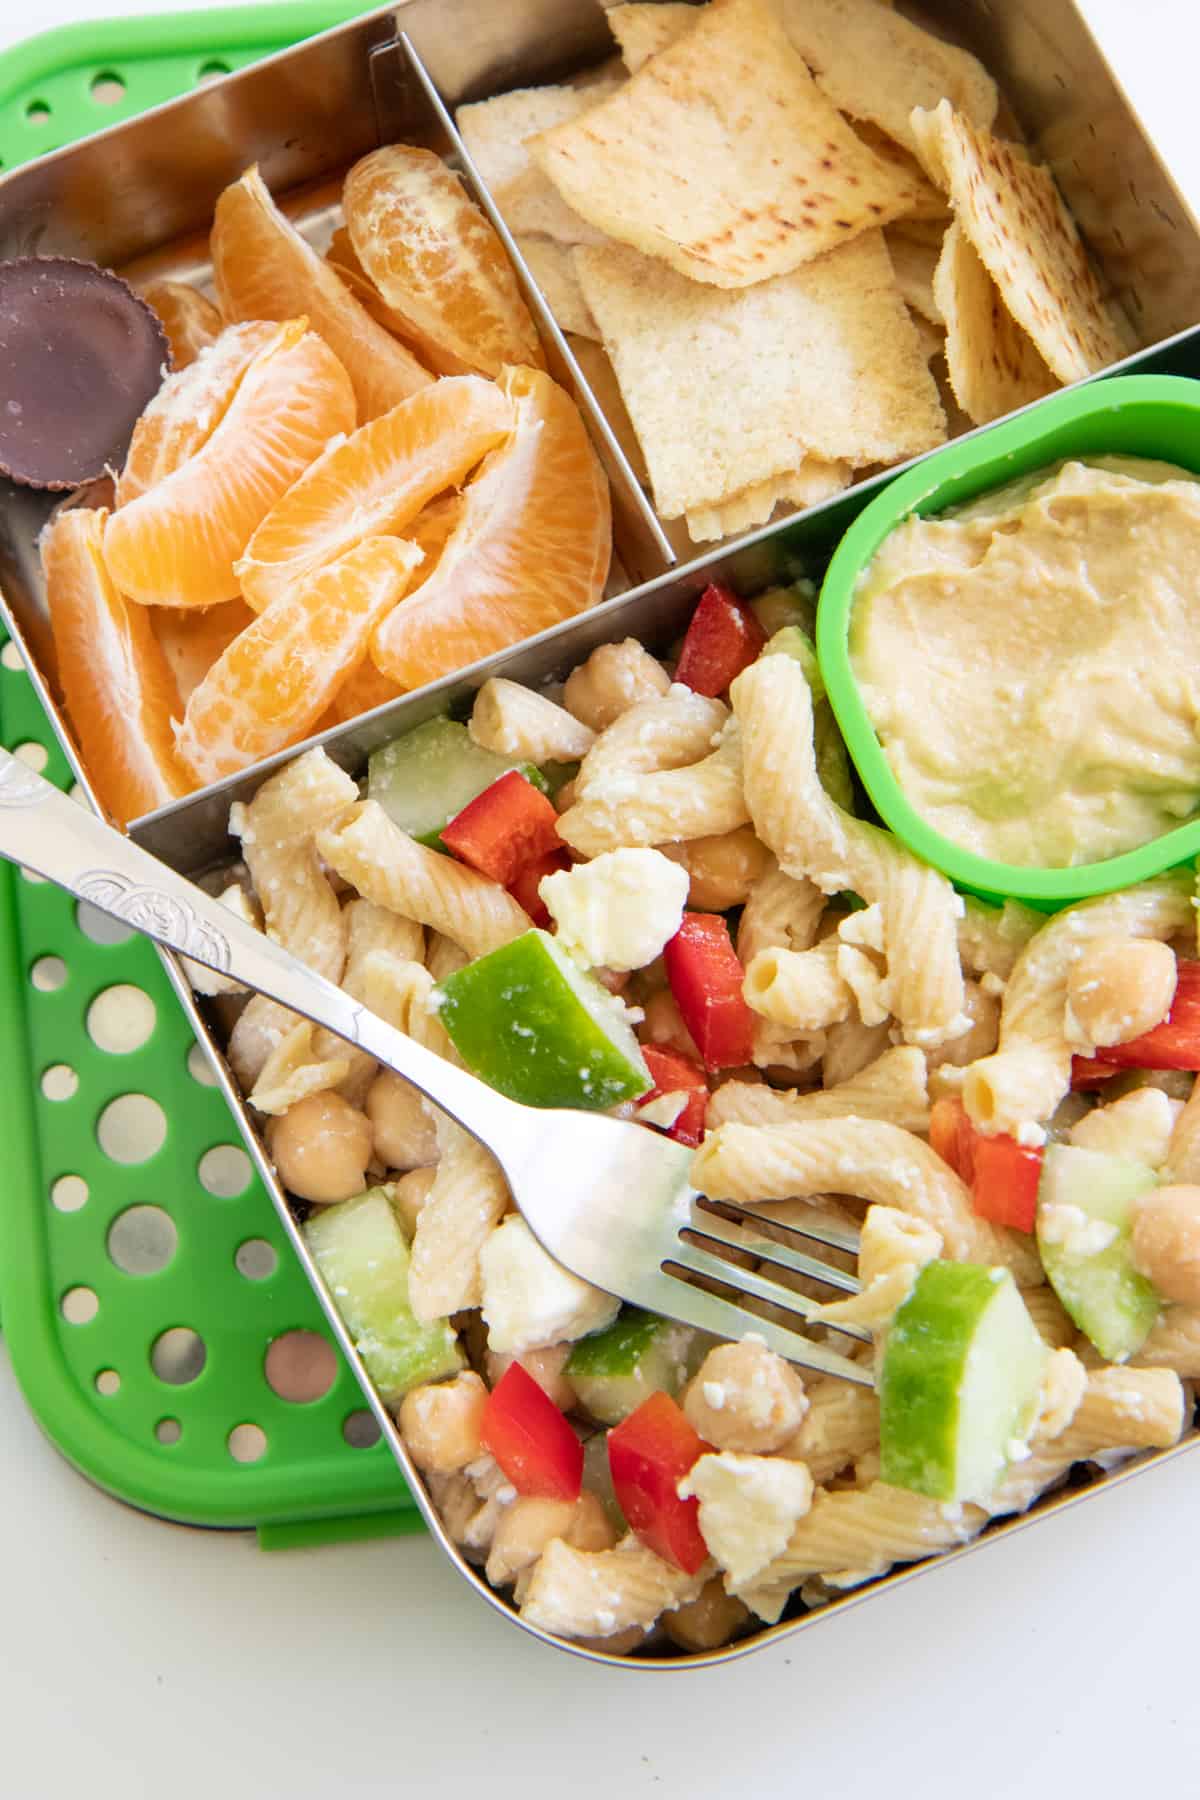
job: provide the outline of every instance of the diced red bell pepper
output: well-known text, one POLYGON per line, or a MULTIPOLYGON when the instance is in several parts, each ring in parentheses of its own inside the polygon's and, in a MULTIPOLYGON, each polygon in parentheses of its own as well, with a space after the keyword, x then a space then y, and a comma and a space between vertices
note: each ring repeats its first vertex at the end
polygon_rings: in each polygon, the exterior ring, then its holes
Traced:
POLYGON ((972 1154, 975 1132, 961 1100, 955 1096, 944 1096, 937 1099, 931 1108, 929 1138, 930 1146, 959 1176, 969 1187, 973 1177, 973 1159, 972 1154))
POLYGON ((755 1016, 743 997, 744 971, 733 947, 726 922, 720 915, 686 912, 679 930, 663 949, 664 961, 672 994, 706 1068, 715 1069, 743 1066, 751 1061, 755 1031, 755 1016))
POLYGON ((493 782, 455 816, 440 832, 443 845, 471 867, 508 888, 525 866, 559 848, 556 810, 548 797, 538 791, 518 770, 510 770, 493 782))
POLYGON ((519 1361, 511 1363, 487 1399, 479 1437, 514 1488, 522 1495, 575 1501, 582 1491, 583 1447, 564 1415, 519 1361))
POLYGON ((697 1500, 679 1498, 677 1486, 699 1457, 711 1448, 695 1431, 677 1403, 663 1391, 656 1391, 608 1434, 608 1458, 616 1500, 629 1525, 643 1543, 660 1557, 691 1574, 697 1572, 709 1554, 699 1528, 697 1500))
POLYGON ((1031 1234, 1036 1226, 1037 1198, 1043 1159, 1043 1149, 1023 1146, 1008 1134, 983 1135, 976 1132, 973 1147, 972 1203, 977 1215, 993 1223, 1031 1234))
POLYGON ((1200 1072, 1200 961, 1179 959, 1177 963, 1177 982, 1173 1001, 1166 1019, 1150 1030, 1122 1044, 1100 1047, 1095 1050, 1095 1061, 1119 1068, 1169 1069, 1200 1072))
POLYGON ((642 1054, 654 1083, 652 1090, 638 1106, 667 1093, 687 1093, 686 1104, 674 1123, 668 1129, 668 1135, 687 1145, 698 1146, 702 1140, 709 1093, 708 1083, 703 1069, 689 1058, 670 1048, 647 1044, 642 1046, 642 1054))
POLYGON ((975 1128, 958 1097, 941 1097, 931 1109, 930 1145, 971 1189, 973 1210, 981 1218, 1025 1232, 1035 1231, 1036 1206, 1043 1156, 1042 1149, 1023 1146, 1008 1134, 983 1135, 975 1128))
POLYGON ((569 854, 561 847, 525 864, 508 886, 509 893, 528 914, 536 926, 549 927, 551 916, 538 891, 541 880, 547 875, 571 867, 569 854))
POLYGON ((676 679, 702 695, 715 697, 726 691, 738 674, 756 660, 766 641, 766 634, 746 602, 721 584, 710 584, 702 595, 685 636, 676 671, 676 679))
POLYGON ((1102 1062, 1093 1057, 1073 1056, 1071 1064, 1071 1090, 1076 1091, 1083 1091, 1100 1087, 1106 1082, 1115 1078, 1121 1072, 1115 1065, 1102 1062))

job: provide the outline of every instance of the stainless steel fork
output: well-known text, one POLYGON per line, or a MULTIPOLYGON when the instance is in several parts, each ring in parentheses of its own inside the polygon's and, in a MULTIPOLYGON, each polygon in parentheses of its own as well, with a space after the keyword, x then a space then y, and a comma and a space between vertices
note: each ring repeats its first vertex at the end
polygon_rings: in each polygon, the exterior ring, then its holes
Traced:
MULTIPOLYGON (((327 1028, 407 1079, 496 1155, 522 1216, 548 1252, 575 1275, 628 1302, 726 1338, 757 1332, 774 1350, 799 1365, 870 1386, 871 1370, 798 1330, 817 1303, 741 1258, 817 1280, 836 1290, 857 1291, 856 1278, 783 1240, 808 1239, 845 1252, 857 1250, 857 1233, 815 1217, 809 1229, 781 1228, 781 1239, 768 1235, 762 1219, 737 1206, 709 1202, 690 1185, 691 1150, 637 1123, 589 1112, 530 1108, 510 1100, 389 1025, 194 885, 68 798, 17 758, 0 749, 0 855, 33 871, 174 951, 238 980, 327 1028), (751 1300, 768 1304, 767 1316, 739 1303, 751 1300)), ((846 1326, 845 1335, 862 1338, 868 1334, 846 1326)))

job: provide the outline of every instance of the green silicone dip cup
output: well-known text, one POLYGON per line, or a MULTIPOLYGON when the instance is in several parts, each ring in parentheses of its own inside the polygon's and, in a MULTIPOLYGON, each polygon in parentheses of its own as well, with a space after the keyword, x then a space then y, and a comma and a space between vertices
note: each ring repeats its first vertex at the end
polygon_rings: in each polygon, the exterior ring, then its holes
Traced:
POLYGON ((899 477, 870 502, 841 540, 827 571, 817 612, 817 649, 823 680, 851 759, 880 817, 904 844, 966 891, 991 899, 1016 898, 1047 910, 1138 883, 1169 868, 1190 864, 1200 853, 1200 815, 1134 850, 1097 862, 1059 869, 1012 865, 979 856, 933 829, 912 806, 894 776, 872 724, 851 665, 849 640, 852 612, 861 578, 885 538, 910 515, 934 515, 1059 461, 1109 455, 1127 455, 1172 462, 1200 476, 1200 382, 1174 376, 1130 376, 1100 380, 1041 401, 1021 415, 939 451, 899 477))

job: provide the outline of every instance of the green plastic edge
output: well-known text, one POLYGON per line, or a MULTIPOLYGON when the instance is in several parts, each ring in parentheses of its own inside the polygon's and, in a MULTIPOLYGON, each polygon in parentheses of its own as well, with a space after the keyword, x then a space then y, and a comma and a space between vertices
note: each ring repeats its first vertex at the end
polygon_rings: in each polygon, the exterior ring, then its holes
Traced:
POLYGON ((852 667, 849 645, 851 619, 858 582, 885 537, 908 516, 937 513, 1064 457, 1109 454, 1143 455, 1177 463, 1200 473, 1200 382, 1171 374, 1118 376, 1042 400, 1033 411, 991 428, 986 435, 952 444, 895 479, 866 506, 846 532, 830 562, 818 603, 816 645, 827 692, 854 766, 882 820, 915 853, 965 889, 990 899, 1017 898, 1049 909, 1122 888, 1192 862, 1200 852, 1200 821, 1191 821, 1124 855, 1068 869, 1037 869, 1005 864, 978 856, 935 831, 911 805, 893 775, 866 708, 852 667))
MULTIPOLYGON (((416 1506, 390 1503, 370 1512, 345 1512, 333 1501, 309 1518, 257 1521, 247 1515, 247 1497, 234 1472, 204 1473, 191 1466, 175 1479, 168 1459, 115 1435, 76 1385, 61 1356, 44 1298, 27 1284, 17 1283, 3 1296, 11 1363, 22 1391, 39 1399, 33 1414, 52 1443, 89 1480, 127 1504, 181 1524, 256 1530, 261 1548, 279 1549, 419 1532, 424 1525, 416 1506)), ((266 55, 355 17, 363 8, 302 4, 227 8, 165 16, 153 15, 62 26, 26 40, 0 58, 0 109, 11 107, 40 83, 102 64, 219 53, 229 57, 266 55)), ((24 985, 16 961, 15 870, 0 867, 0 951, 8 968, 10 1005, 0 1008, 0 1070, 21 1068, 27 1045, 24 985)), ((0 1122, 11 1181, 34 1190, 40 1181, 32 1098, 24 1082, 0 1080, 0 1122)), ((294 1478, 286 1471, 256 1470, 253 1510, 294 1507, 294 1478)), ((19 1265, 23 1245, 19 1219, 11 1208, 0 1208, 0 1272, 19 1265)), ((97 131, 141 108, 115 107, 95 116, 97 131)), ((41 148, 32 141, 30 161, 41 148)), ((179 91, 173 82, 164 99, 179 91)))

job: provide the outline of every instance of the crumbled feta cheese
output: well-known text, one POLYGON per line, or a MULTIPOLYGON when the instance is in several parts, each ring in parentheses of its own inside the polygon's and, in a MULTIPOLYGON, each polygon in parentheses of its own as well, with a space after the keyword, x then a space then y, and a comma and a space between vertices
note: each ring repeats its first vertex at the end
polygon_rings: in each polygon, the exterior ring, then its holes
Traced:
POLYGON ((1063 1248, 1068 1255, 1089 1256, 1099 1254, 1116 1240, 1118 1233, 1117 1225, 1101 1220, 1089 1218, 1082 1208, 1068 1203, 1048 1203, 1039 1208, 1038 1225, 1039 1236, 1044 1242, 1063 1248))
POLYGON ((813 1480, 806 1464, 780 1458, 724 1452, 702 1455, 677 1486, 680 1498, 698 1498, 700 1531, 712 1556, 729 1575, 731 1588, 749 1581, 785 1549, 796 1521, 810 1510, 813 1491, 813 1480))
POLYGON ((685 1091, 671 1091, 656 1096, 637 1108, 637 1116, 641 1121, 657 1125, 668 1130, 674 1125, 687 1106, 689 1097, 685 1091))
POLYGON ((626 971, 641 968, 653 961, 680 928, 689 885, 687 870, 652 848, 624 848, 602 853, 590 861, 544 877, 539 886, 539 894, 556 923, 559 943, 587 966, 626 971))
POLYGON ((487 1325, 489 1349, 499 1353, 515 1353, 545 1345, 572 1340, 610 1325, 619 1310, 618 1301, 570 1273, 546 1253, 521 1218, 515 1215, 505 1218, 487 1238, 479 1254, 483 1316, 487 1325))
POLYGON ((1026 1120, 1019 1124, 1015 1133, 1016 1142, 1022 1147, 1032 1149, 1041 1148, 1046 1142, 1047 1135, 1044 1129, 1034 1121, 1026 1120))
POLYGON ((714 1410, 719 1411, 723 1409, 726 1403, 727 1391, 722 1383, 714 1381, 704 1381, 702 1385, 702 1390, 705 1401, 714 1410))

